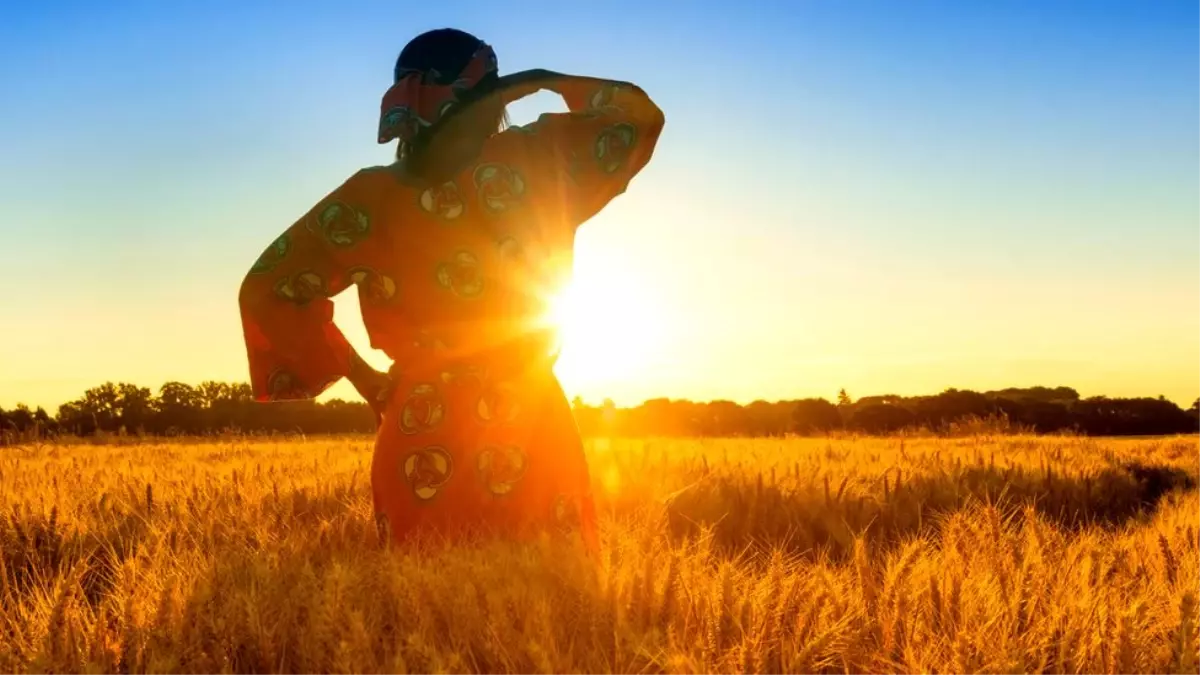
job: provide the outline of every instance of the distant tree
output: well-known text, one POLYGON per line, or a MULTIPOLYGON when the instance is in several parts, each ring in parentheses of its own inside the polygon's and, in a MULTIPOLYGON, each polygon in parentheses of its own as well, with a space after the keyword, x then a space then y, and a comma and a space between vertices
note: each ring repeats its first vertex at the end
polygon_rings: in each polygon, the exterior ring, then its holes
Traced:
POLYGON ((886 394, 882 395, 875 395, 863 397, 858 399, 853 406, 858 407, 883 404, 888 405, 895 405, 899 406, 905 403, 905 398, 894 394, 886 394))
POLYGON ((1021 403, 1017 403, 1001 398, 1000 405, 1008 414, 1011 421, 1031 427, 1037 432, 1046 433, 1068 430, 1075 426, 1076 422, 1070 408, 1062 404, 1052 402, 1033 400, 1021 403))
MULTIPOLYGON (((890 394, 851 399, 844 389, 839 392, 836 405, 821 398, 774 402, 756 400, 744 406, 728 400, 701 402, 658 398, 630 408, 619 408, 608 398, 599 406, 588 405, 577 395, 570 404, 578 429, 586 435, 667 436, 768 436, 789 433, 822 433, 841 427, 867 433, 889 433, 908 427, 944 428, 965 417, 1003 414, 1010 420, 1040 432, 1074 429, 1090 435, 1147 435, 1195 433, 1200 429, 1200 398, 1185 411, 1164 397, 1124 399, 1097 397, 1080 400, 1076 391, 1066 387, 1029 387, 982 393, 951 388, 932 396, 903 397, 890 394)), ((61 404, 54 416, 21 404, 12 410, 0 410, 0 429, 10 438, 17 432, 88 434, 125 428, 129 431, 203 433, 225 430, 339 433, 374 431, 375 419, 369 408, 361 401, 292 401, 263 405, 254 400, 249 384, 207 381, 195 386, 179 382, 164 383, 155 396, 146 388, 127 383, 108 382, 85 391, 78 399, 61 404)))
POLYGON ((43 407, 39 406, 34 412, 34 422, 40 425, 44 428, 53 428, 55 425, 55 421, 47 412, 43 407))
POLYGON ((605 398, 602 403, 601 410, 601 422, 607 433, 611 434, 617 432, 618 426, 617 411, 615 403, 611 398, 605 398))
POLYGON ((185 409, 193 409, 200 408, 203 403, 203 399, 199 391, 187 384, 180 382, 167 382, 161 386, 159 393, 159 409, 164 412, 185 409))
POLYGON ((864 404, 861 399, 850 420, 852 428, 874 434, 891 433, 912 425, 916 422, 916 416, 910 411, 900 405, 891 402, 883 401, 864 404))
POLYGON ((792 430, 793 424, 792 414, 795 402, 781 402, 773 403, 762 400, 755 400, 745 407, 745 415, 748 436, 773 436, 782 435, 792 430))
POLYGON ((793 408, 792 421, 793 431, 800 434, 826 433, 842 426, 842 418, 837 407, 826 399, 820 398, 810 398, 796 401, 793 408))
POLYGON ((970 417, 985 417, 998 413, 999 409, 995 400, 977 392, 950 388, 935 396, 919 397, 912 401, 911 406, 918 422, 932 428, 941 428, 957 420, 970 417))
POLYGON ((157 405, 160 416, 155 429, 161 433, 171 430, 188 433, 201 430, 201 414, 203 406, 203 400, 199 391, 191 386, 181 382, 167 382, 160 388, 157 405))
POLYGON ((26 404, 17 404, 14 410, 6 411, 0 407, 0 443, 17 431, 22 434, 33 433, 42 436, 57 433, 57 422, 48 415, 44 408, 39 407, 35 410, 31 410, 26 404))
POLYGON ((33 411, 26 405, 22 404, 18 404, 15 409, 6 414, 6 422, 9 427, 18 431, 25 431, 29 429, 33 426, 35 419, 33 411))
POLYGON ((1080 400, 1080 396, 1077 391, 1069 387, 1056 387, 1052 388, 1041 386, 1026 388, 1009 388, 1000 390, 985 392, 985 397, 1008 400, 1024 403, 1028 402, 1070 404, 1080 400))
POLYGON ((1175 404, 1163 398, 1146 398, 1116 399, 1104 397, 1092 397, 1079 402, 1072 410, 1078 426, 1093 435, 1142 435, 1184 433, 1195 431, 1193 418, 1175 404))
POLYGON ((641 406, 626 412, 624 421, 620 426, 624 433, 642 436, 679 436, 686 435, 688 431, 687 426, 678 413, 676 403, 666 398, 658 398, 645 401, 641 406))
POLYGON ((118 424, 120 409, 120 395, 117 386, 111 382, 107 382, 99 386, 86 390, 79 404, 82 414, 91 418, 96 428, 105 431, 116 431, 118 424))
POLYGON ((248 383, 236 383, 227 385, 226 396, 225 400, 231 403, 248 403, 253 402, 253 391, 251 387, 248 383))
POLYGON ((143 431, 151 420, 154 411, 154 397, 149 388, 121 382, 117 387, 117 404, 119 412, 119 424, 128 431, 143 431))
POLYGON ((83 435, 89 435, 95 432, 97 428, 94 416, 85 413, 80 406, 79 400, 59 405, 56 415, 57 424, 68 433, 83 435))
POLYGON ((745 409, 736 403, 728 400, 712 401, 708 406, 708 412, 712 425, 710 435, 726 437, 745 435, 746 419, 745 409))
POLYGON ((591 436, 599 435, 601 427, 600 410, 596 407, 587 405, 581 398, 576 397, 578 405, 574 406, 572 411, 577 427, 582 435, 591 436))

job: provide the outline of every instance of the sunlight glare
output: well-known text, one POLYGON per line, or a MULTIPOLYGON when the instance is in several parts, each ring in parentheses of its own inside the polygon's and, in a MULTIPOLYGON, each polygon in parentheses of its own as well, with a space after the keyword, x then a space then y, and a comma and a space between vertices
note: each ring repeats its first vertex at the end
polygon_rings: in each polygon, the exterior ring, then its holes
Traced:
POLYGON ((637 287, 622 275, 578 276, 550 300, 549 319, 558 329, 562 350, 555 370, 566 389, 592 388, 636 375, 660 352, 663 333, 662 316, 648 299, 644 289, 637 287))

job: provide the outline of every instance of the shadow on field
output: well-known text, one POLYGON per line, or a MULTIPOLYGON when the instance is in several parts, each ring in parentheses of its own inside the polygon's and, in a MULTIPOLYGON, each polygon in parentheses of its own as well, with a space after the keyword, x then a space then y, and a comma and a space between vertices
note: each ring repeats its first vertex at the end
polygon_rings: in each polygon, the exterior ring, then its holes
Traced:
POLYGON ((1151 513, 1166 494, 1174 490, 1195 490, 1197 480, 1180 468, 1127 462, 1090 475, 1064 475, 1049 468, 999 467, 992 465, 954 466, 911 478, 896 470, 886 472, 874 484, 847 491, 845 483, 831 485, 826 478, 823 490, 788 489, 736 475, 711 475, 668 500, 667 518, 672 535, 680 539, 698 536, 705 527, 711 530, 712 545, 729 553, 751 549, 778 549, 807 557, 825 555, 837 560, 852 555, 856 536, 865 536, 874 545, 890 546, 931 527, 936 517, 962 508, 972 501, 1015 507, 1030 505, 1045 519, 1067 530, 1089 526, 1116 527, 1151 513))
MULTIPOLYGON (((102 531, 83 534, 77 531, 70 531, 59 521, 56 510, 52 510, 49 516, 13 513, 9 518, 0 517, 0 572, 6 574, 0 589, 15 591, 14 597, 31 592, 38 585, 50 589, 55 579, 63 575, 75 575, 77 585, 69 584, 63 587, 63 592, 74 592, 76 588, 90 604, 96 604, 113 586, 122 562, 137 555, 147 533, 146 521, 141 513, 114 513, 102 531)), ((9 599, 9 594, 0 592, 0 609, 9 599)))
POLYGON ((55 580, 70 579, 60 589, 62 593, 79 593, 91 605, 97 605, 115 585, 124 563, 137 557, 197 547, 203 550, 259 550, 267 540, 278 540, 300 529, 305 534, 300 539, 319 549, 352 531, 362 530, 370 536, 360 536, 359 545, 370 546, 375 536, 373 523, 360 527, 360 519, 348 507, 355 497, 353 484, 319 491, 301 488, 274 492, 248 512, 235 483, 218 492, 157 505, 148 491, 146 502, 111 504, 104 497, 93 507, 87 531, 63 524, 54 508, 47 514, 25 508, 0 517, 0 611, 11 601, 38 591, 56 593, 55 580), (243 519, 230 519, 229 513, 243 513, 243 519))

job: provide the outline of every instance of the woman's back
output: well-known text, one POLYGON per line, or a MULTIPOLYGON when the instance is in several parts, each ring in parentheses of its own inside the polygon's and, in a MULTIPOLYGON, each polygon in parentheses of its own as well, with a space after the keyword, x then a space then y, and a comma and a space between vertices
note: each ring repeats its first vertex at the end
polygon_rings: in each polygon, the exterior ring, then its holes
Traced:
POLYGON ((259 400, 312 398, 345 376, 374 404, 380 421, 372 464, 372 485, 377 521, 398 540, 427 527, 441 531, 489 527, 516 533, 529 525, 555 524, 577 529, 595 546, 595 520, 584 450, 565 397, 552 372, 557 350, 553 328, 546 319, 548 303, 570 278, 575 229, 621 192, 649 160, 663 125, 663 113, 634 85, 534 71, 511 77, 490 92, 499 99, 462 102, 468 84, 485 80, 496 66, 489 47, 464 34, 453 34, 470 58, 458 79, 443 77, 440 70, 400 67, 382 106, 380 142, 399 137, 405 161, 359 171, 310 210, 262 253, 243 283, 240 299, 253 391, 259 400), (358 386, 355 373, 369 372, 333 321, 332 297, 356 284, 370 343, 394 361, 386 387, 358 386), (543 116, 537 122, 495 134, 485 129, 505 103, 542 89, 561 93, 570 112, 543 116), (447 141, 432 157, 414 154, 429 137, 447 141), (442 163, 434 172, 409 170, 423 158, 442 163))

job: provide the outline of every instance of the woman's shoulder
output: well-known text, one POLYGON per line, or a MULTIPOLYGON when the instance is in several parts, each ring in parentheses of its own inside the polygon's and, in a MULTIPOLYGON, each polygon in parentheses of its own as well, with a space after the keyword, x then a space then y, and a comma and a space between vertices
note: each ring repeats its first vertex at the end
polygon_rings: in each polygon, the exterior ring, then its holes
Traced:
POLYGON ((338 193, 375 207, 381 207, 385 203, 394 202, 398 199, 404 200, 405 196, 418 194, 427 187, 404 170, 403 164, 399 161, 386 165, 367 166, 355 171, 338 189, 338 193))
POLYGON ((478 158, 477 165, 489 165, 500 164, 519 169, 526 173, 549 169, 549 162, 557 147, 553 139, 553 134, 547 128, 547 121, 553 118, 549 115, 544 115, 524 125, 512 125, 488 139, 478 158))
POLYGON ((361 168, 348 180, 364 187, 370 186, 377 187, 390 187, 394 189, 402 189, 415 190, 419 187, 416 181, 412 180, 404 170, 402 162, 398 160, 390 164, 369 166, 361 168))
POLYGON ((388 214, 392 220, 407 222, 409 218, 423 219, 452 220, 462 217, 467 209, 469 187, 473 178, 478 176, 479 161, 474 162, 457 174, 440 181, 427 181, 413 175, 405 167, 401 160, 388 165, 365 167, 357 172, 351 180, 357 184, 355 192, 362 195, 361 202, 370 204, 369 208, 388 214))

